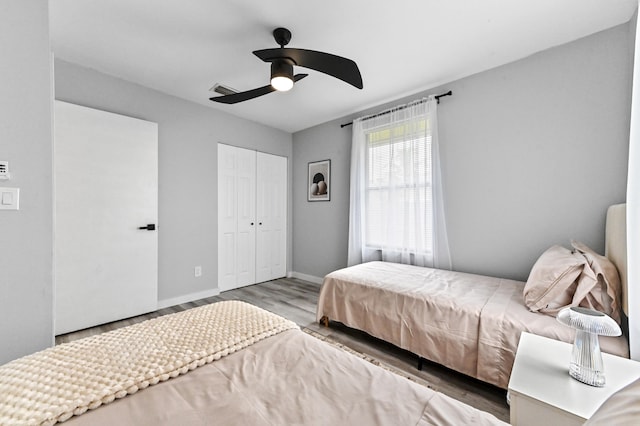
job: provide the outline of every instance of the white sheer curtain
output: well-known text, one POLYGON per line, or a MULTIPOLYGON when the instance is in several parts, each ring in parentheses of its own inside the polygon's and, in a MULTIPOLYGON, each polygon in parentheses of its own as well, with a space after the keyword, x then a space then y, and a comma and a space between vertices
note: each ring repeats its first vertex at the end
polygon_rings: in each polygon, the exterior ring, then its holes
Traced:
POLYGON ((353 122, 349 231, 348 266, 374 260, 380 260, 446 269, 452 269, 445 222, 439 159, 437 128, 437 101, 431 97, 372 116, 360 118, 353 122))

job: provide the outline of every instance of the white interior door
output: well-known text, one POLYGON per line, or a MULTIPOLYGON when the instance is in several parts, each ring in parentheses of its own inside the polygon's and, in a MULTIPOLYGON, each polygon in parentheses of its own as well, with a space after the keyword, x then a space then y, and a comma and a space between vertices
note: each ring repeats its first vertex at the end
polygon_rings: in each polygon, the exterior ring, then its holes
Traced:
POLYGON ((287 182, 287 158, 258 152, 257 157, 257 210, 256 263, 256 282, 262 282, 286 276, 286 232, 287 182))
POLYGON ((256 155, 255 151, 218 144, 218 282, 219 290, 224 291, 255 283, 255 209, 256 179, 256 155))
POLYGON ((62 102, 56 100, 55 109, 54 172, 55 198, 55 333, 60 334, 156 310, 157 304, 157 231, 137 229, 148 224, 157 224, 158 169, 157 140, 158 124, 62 102))

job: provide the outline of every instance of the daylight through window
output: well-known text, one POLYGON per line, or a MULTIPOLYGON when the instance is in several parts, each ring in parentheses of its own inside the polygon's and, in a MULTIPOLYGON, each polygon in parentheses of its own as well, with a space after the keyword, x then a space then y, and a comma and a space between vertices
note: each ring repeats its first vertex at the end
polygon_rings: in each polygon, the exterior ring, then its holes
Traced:
POLYGON ((367 139, 365 185, 365 243, 368 248, 379 250, 384 248, 394 251, 417 251, 422 254, 428 253, 432 245, 432 231, 431 154, 431 138, 426 128, 428 124, 427 120, 408 121, 372 131, 365 134, 367 139))

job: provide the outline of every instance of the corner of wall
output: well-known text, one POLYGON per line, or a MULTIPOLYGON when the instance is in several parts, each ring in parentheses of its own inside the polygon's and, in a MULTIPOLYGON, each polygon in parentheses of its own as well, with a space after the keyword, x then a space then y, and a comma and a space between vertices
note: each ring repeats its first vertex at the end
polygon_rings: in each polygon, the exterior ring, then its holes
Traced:
POLYGON ((323 280, 323 278, 310 275, 293 271, 291 271, 286 275, 288 276, 286 277, 299 279, 311 282, 317 284, 322 284, 323 280))
MULTIPOLYGON (((640 209, 640 68, 634 66, 632 77, 631 121, 630 126, 628 175, 627 184, 627 253, 628 259, 637 259, 640 254, 640 209)), ((640 291, 636 285, 640 280, 640 264, 636 262, 628 262, 628 272, 629 340, 631 358, 640 361, 640 291)), ((640 60, 640 43, 638 43, 637 22, 637 10, 630 24, 631 29, 633 46, 632 65, 640 60)))

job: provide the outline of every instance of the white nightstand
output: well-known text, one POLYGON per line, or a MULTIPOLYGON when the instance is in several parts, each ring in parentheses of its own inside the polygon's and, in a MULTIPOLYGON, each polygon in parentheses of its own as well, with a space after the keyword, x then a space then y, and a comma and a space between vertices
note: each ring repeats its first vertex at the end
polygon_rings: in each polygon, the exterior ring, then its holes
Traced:
POLYGON ((566 343, 527 333, 522 333, 509 383, 510 407, 510 424, 519 426, 532 425, 577 425, 585 423, 610 395, 640 377, 640 363, 635 361, 603 353, 606 382, 604 387, 598 388, 580 382, 570 377, 568 373, 572 344, 566 343))

